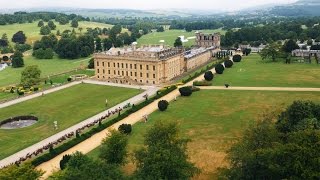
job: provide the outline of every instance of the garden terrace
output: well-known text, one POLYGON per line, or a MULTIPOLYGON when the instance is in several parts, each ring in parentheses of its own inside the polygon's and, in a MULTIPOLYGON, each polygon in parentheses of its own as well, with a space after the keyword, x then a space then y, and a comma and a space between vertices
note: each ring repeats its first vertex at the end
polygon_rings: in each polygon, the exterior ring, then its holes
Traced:
POLYGON ((1 150, 0 159, 6 158, 5 157, 40 141, 88 118, 105 110, 105 100, 108 99, 108 107, 111 107, 132 97, 140 92, 140 90, 99 85, 85 84, 72 86, 72 87, 49 94, 43 96, 1 109, 0 119, 7 119, 18 113, 21 114, 36 116, 39 118, 38 123, 26 128, 11 130, 7 130, 1 129, 0 132, 0 152, 1 150), (54 130, 54 121, 58 121, 58 130, 54 130))

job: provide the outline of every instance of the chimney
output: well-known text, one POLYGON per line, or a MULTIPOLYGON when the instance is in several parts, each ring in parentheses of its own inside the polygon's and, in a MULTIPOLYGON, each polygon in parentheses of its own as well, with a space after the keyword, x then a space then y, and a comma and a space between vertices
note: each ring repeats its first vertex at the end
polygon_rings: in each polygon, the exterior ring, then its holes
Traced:
POLYGON ((132 45, 132 50, 135 51, 136 51, 137 42, 133 42, 132 45))

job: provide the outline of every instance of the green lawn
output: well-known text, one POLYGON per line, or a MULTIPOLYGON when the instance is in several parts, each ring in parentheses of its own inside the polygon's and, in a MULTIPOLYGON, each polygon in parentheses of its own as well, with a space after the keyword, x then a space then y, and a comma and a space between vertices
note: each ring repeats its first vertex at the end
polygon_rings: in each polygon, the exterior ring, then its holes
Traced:
POLYGON ((39 117, 39 122, 32 126, 25 128, 13 130, 8 130, 0 129, 0 160, 12 154, 60 131, 69 127, 105 110, 105 99, 108 98, 108 103, 111 107, 139 93, 139 90, 106 86, 86 84, 80 84, 60 91, 20 103, 15 105, 0 109, 0 121, 14 116, 23 115, 33 115, 39 117), (53 121, 58 121, 59 130, 55 132, 53 125, 53 121))
POLYGON ((221 86, 227 83, 233 86, 250 86, 261 87, 265 86, 270 87, 316 87, 320 88, 320 65, 318 65, 313 62, 312 64, 298 63, 286 64, 282 61, 277 62, 263 61, 258 54, 253 54, 246 57, 244 56, 242 61, 239 63, 235 63, 231 69, 226 69, 222 75, 217 75, 213 81, 213 86, 221 86))
MULTIPOLYGON (((26 34, 27 38, 27 44, 31 44, 35 41, 41 39, 40 31, 40 27, 37 26, 38 22, 39 21, 36 21, 32 23, 17 24, 7 25, 0 25, 0 35, 7 33, 7 35, 10 42, 12 37, 12 35, 21 30, 22 31, 26 34)), ((84 21, 80 21, 78 26, 83 28, 82 33, 86 32, 87 27, 88 28, 97 28, 95 27, 104 28, 111 28, 113 25, 101 23, 84 21)), ((73 29, 70 24, 62 25, 61 25, 57 22, 54 21, 55 25, 57 26, 56 30, 52 30, 51 32, 55 34, 56 34, 57 30, 60 30, 61 34, 64 30, 71 30, 73 29)), ((80 34, 80 32, 77 27, 76 29, 75 27, 76 32, 80 34)), ((44 25, 47 25, 46 21, 44 25)))
MULTIPOLYGON (((88 65, 88 61, 90 60, 90 57, 77 59, 76 60, 60 59, 56 56, 52 59, 44 60, 36 59, 35 57, 31 56, 26 56, 24 59, 25 67, 31 65, 38 65, 41 71, 41 77, 47 77, 47 76, 72 70, 80 67, 81 65, 85 67, 88 65)), ((20 82, 21 74, 24 68, 16 68, 8 67, 4 70, 0 71, 0 87, 4 86, 9 85, 15 84, 20 82)))
MULTIPOLYGON (((89 76, 89 77, 94 76, 95 72, 92 70, 76 70, 78 71, 74 71, 58 75, 47 78, 47 83, 46 85, 44 79, 38 86, 38 87, 44 89, 42 88, 47 88, 51 86, 50 81, 51 79, 53 83, 53 85, 66 83, 68 82, 67 79, 72 75, 81 74, 85 74, 89 76)), ((16 97, 18 97, 18 94, 16 93, 5 92, 1 92, 1 89, 0 92, 0 101, 16 97)))
MULTIPOLYGON (((184 30, 168 30, 164 32, 158 32, 150 33, 146 35, 144 35, 140 38, 138 40, 138 45, 144 45, 155 44, 159 44, 160 39, 161 40, 165 40, 165 44, 171 46, 173 46, 174 42, 178 36, 185 36, 185 40, 186 39, 189 37, 194 37, 196 31, 188 32, 187 32, 184 30)), ((225 34, 225 31, 221 29, 216 29, 214 30, 201 30, 201 32, 208 33, 220 32, 221 34, 225 34)), ((187 42, 183 44, 186 46, 190 46, 195 44, 195 39, 191 39, 187 42)))
MULTIPOLYGON (((263 113, 270 112, 274 110, 280 110, 284 108, 295 100, 311 100, 320 102, 320 92, 282 92, 234 91, 212 90, 202 90, 199 92, 195 93, 190 97, 185 98, 181 97, 175 102, 171 102, 167 111, 163 112, 156 111, 150 115, 147 123, 140 122, 133 126, 133 132, 129 139, 129 149, 131 153, 136 148, 141 148, 143 144, 143 136, 148 129, 157 121, 177 121, 184 136, 188 137, 192 140, 189 144, 189 152, 191 159, 197 166, 201 168, 202 173, 198 179, 213 179, 215 170, 222 165, 226 164, 225 159, 226 151, 233 142, 237 141, 246 127, 261 117, 263 113)), ((88 154, 92 157, 97 158, 99 150, 98 148, 88 154)), ((126 171, 131 172, 134 168, 134 164, 130 164, 125 167, 126 171)))

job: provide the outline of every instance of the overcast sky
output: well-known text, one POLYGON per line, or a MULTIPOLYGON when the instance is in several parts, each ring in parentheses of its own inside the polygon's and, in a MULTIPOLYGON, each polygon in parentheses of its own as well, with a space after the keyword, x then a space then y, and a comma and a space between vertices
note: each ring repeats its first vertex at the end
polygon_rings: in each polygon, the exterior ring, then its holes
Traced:
POLYGON ((133 9, 168 9, 166 8, 175 9, 180 9, 184 8, 193 9, 210 9, 233 10, 238 10, 243 8, 266 4, 275 3, 288 3, 298 1, 296 0, 0 0, 0 8, 14 8, 53 7, 62 7, 85 8, 93 8, 108 9, 112 8, 133 9))

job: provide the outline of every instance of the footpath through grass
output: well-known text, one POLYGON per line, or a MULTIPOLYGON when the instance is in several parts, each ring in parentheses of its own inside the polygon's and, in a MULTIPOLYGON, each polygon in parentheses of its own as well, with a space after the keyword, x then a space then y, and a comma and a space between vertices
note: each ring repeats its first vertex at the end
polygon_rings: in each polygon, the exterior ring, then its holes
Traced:
MULTIPOLYGON (((217 168, 227 164, 225 160, 226 152, 230 145, 238 140, 246 127, 250 124, 257 120, 266 112, 284 108, 295 100, 311 100, 320 102, 320 92, 290 92, 244 91, 203 90, 195 93, 189 98, 179 97, 176 102, 171 102, 167 111, 163 112, 157 111, 151 114, 147 123, 139 122, 133 126, 133 132, 129 137, 129 147, 130 153, 143 146, 144 135, 149 128, 157 121, 178 121, 182 134, 188 137, 192 140, 189 144, 189 154, 192 161, 203 171, 198 179, 214 179, 217 168)), ((99 147, 89 154, 90 157, 97 158, 99 153, 99 147)), ((125 168, 126 172, 131 173, 134 169, 134 165, 130 163, 125 168)))
POLYGON ((25 115, 31 115, 36 116, 40 119, 37 123, 29 127, 20 129, 8 130, 0 129, 0 160, 20 150, 38 142, 50 136, 101 112, 106 109, 105 104, 105 100, 108 99, 108 107, 111 107, 128 99, 140 93, 140 90, 107 86, 87 84, 81 84, 60 91, 17 104, 15 105, 0 109, 0 121, 14 116, 25 115), (59 131, 54 130, 54 121, 58 121, 59 131))
POLYGON ((216 75, 213 81, 213 86, 223 86, 226 82, 232 86, 242 86, 265 87, 311 87, 320 88, 320 66, 313 61, 313 64, 298 63, 286 64, 282 61, 277 62, 263 61, 258 54, 253 54, 248 56, 244 56, 242 61, 239 63, 235 63, 233 67, 229 69, 226 69, 222 75, 216 75))

